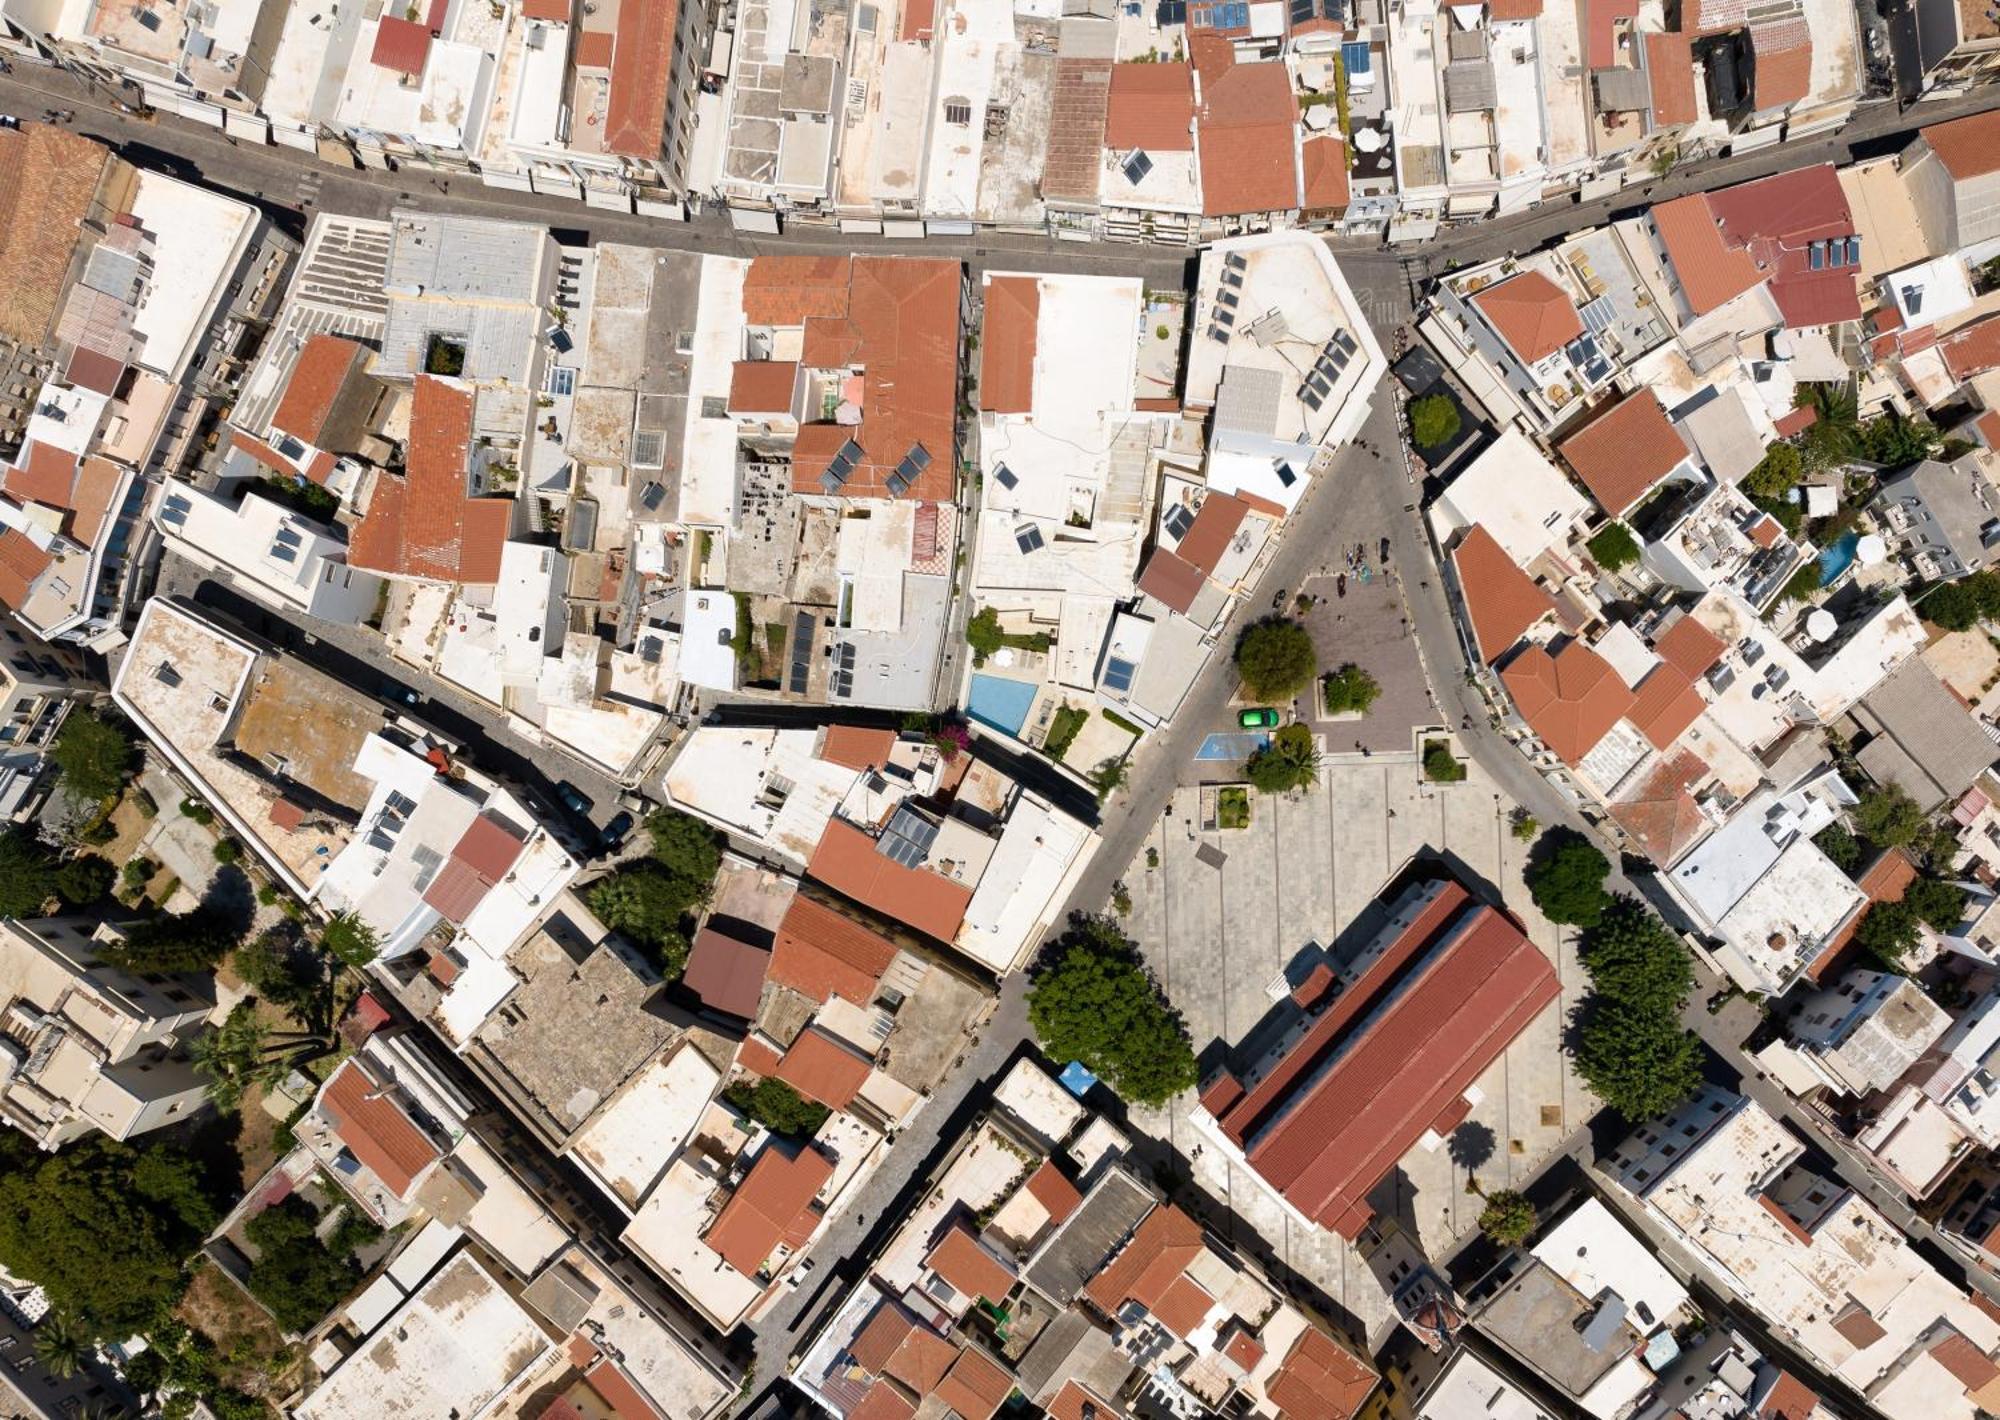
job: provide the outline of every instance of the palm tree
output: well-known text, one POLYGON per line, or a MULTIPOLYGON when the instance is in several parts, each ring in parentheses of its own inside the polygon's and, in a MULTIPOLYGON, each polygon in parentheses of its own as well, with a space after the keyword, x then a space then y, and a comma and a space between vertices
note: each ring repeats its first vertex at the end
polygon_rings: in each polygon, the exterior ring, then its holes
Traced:
POLYGON ((1858 413, 1858 394, 1852 380, 1807 384, 1800 389, 1803 405, 1812 409, 1816 416, 1815 422, 1805 433, 1802 450, 1813 467, 1823 468, 1847 461, 1863 452, 1863 442, 1858 413))
POLYGON ((94 1352, 93 1344, 83 1328, 65 1311, 51 1311, 37 1324, 34 1341, 37 1356, 52 1376, 65 1380, 77 1374, 94 1352))
POLYGON ((1121 757, 1104 760, 1098 767, 1093 777, 1100 803, 1109 799, 1111 795, 1128 782, 1130 773, 1129 757, 1121 757))
POLYGON ((252 1085, 270 1086, 282 1079, 302 1053, 301 1043, 311 1043, 312 1037, 286 1037, 274 1044, 262 1022, 257 1019, 254 1002, 240 1003, 220 1027, 196 1039, 189 1048, 194 1068, 209 1079, 208 1096, 224 1112, 235 1110, 252 1085))

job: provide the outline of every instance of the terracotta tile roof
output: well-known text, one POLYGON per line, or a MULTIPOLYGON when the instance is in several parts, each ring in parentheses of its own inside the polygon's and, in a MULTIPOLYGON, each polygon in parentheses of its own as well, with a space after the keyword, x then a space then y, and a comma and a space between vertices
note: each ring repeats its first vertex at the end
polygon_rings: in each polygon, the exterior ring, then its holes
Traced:
POLYGON ((1346 148, 1341 139, 1330 134, 1309 136, 1302 141, 1300 151, 1302 181, 1301 210, 1310 213, 1343 213, 1350 201, 1350 183, 1346 148))
POLYGON ((897 737, 895 731, 837 724, 828 726, 817 755, 824 761, 859 771, 879 767, 886 762, 897 737))
POLYGON ((795 896, 777 929, 768 978, 823 1003, 835 994, 859 1006, 872 1001, 877 983, 895 959, 896 947, 866 927, 804 895, 795 896))
POLYGON ((1962 181, 2000 171, 2000 109, 1990 111, 1930 126, 1921 130, 1921 135, 1946 171, 1956 180, 1962 181))
POLYGON ((1946 367, 1954 378, 1961 381, 1994 368, 2000 368, 2000 314, 1980 319, 1953 332, 1938 343, 1946 367))
POLYGON ((620 0, 603 138, 605 150, 619 156, 643 160, 655 160, 662 155, 672 68, 677 48, 675 37, 678 15, 678 0, 620 0))
POLYGON ((837 818, 830 821, 808 865, 808 874, 858 903, 948 944, 955 938, 973 891, 925 868, 906 868, 878 850, 874 839, 855 826, 837 818))
POLYGON ((489 887, 469 865, 449 859, 435 875, 423 894, 423 901, 453 925, 463 925, 487 894, 489 887))
POLYGON ((1765 1398, 1757 1413, 1756 1420, 1814 1420, 1814 1415, 1820 1403, 1820 1398, 1810 1387, 1787 1371, 1781 1370, 1776 1384, 1765 1398))
POLYGON ((896 1302, 884 1300, 859 1330, 847 1350, 858 1365, 874 1376, 886 1374, 891 1358, 919 1326, 912 1314, 896 1302))
POLYGON ((414 77, 421 76, 425 67, 432 38, 428 27, 397 15, 385 15, 379 20, 377 33, 370 57, 373 65, 414 77))
POLYGON ((1582 641, 1571 640, 1554 657, 1542 646, 1528 646, 1503 668, 1501 674, 1518 712, 1549 748, 1574 768, 1633 707, 1636 699, 1608 664, 1582 641))
POLYGON ((0 528, 0 603, 14 610, 20 610, 29 598, 34 583, 53 562, 51 555, 37 547, 26 535, 13 528, 0 528))
POLYGON ((877 1379, 847 1412, 845 1420, 909 1420, 915 1413, 916 1408, 891 1382, 877 1379))
POLYGON ((745 282, 744 313, 751 323, 804 326, 802 364, 825 368, 861 366, 860 420, 857 424, 811 423, 800 427, 793 449, 793 488, 802 493, 821 494, 820 477, 851 438, 862 451, 839 492, 846 497, 888 497, 888 479, 919 444, 931 459, 901 495, 919 502, 948 502, 954 494, 961 264, 940 259, 858 256, 850 258, 754 258, 745 282))
POLYGON ((1557 610, 1555 601, 1513 560, 1482 525, 1474 524, 1453 550, 1452 559, 1480 656, 1490 665, 1511 649, 1534 624, 1557 610))
POLYGON ((1585 26, 1587 33, 1587 67, 1593 71, 1621 66, 1622 60, 1617 48, 1617 21, 1635 21, 1639 10, 1638 0, 1584 0, 1585 26))
POLYGON ((578 36, 574 53, 576 68, 588 70, 610 70, 615 38, 610 31, 585 29, 578 36))
POLYGON ((935 1397, 963 1420, 989 1420, 1007 1400, 1014 1388, 1013 1377, 976 1347, 967 1344, 959 1353, 951 1368, 935 1388, 935 1397))
POLYGON ((1691 679, 1673 666, 1662 664, 1649 673, 1637 688, 1632 707, 1627 717, 1657 749, 1664 751, 1672 746, 1703 712, 1705 704, 1691 679))
POLYGON ((1147 1213, 1128 1241, 1085 1285, 1084 1294, 1106 1316, 1115 1317, 1127 1301, 1134 1301, 1151 1311, 1205 1248, 1202 1229, 1194 1219, 1173 1204, 1160 1204, 1147 1213))
POLYGON ((365 347, 339 336, 320 334, 309 339, 299 353, 282 398, 271 419, 271 426, 310 443, 317 443, 350 372, 365 355, 365 347))
POLYGON ((1802 433, 1816 423, 1818 417, 1816 409, 1809 405, 1803 405, 1794 408, 1774 421, 1774 428, 1780 437, 1789 438, 1802 433))
POLYGON ((1185 63, 1125 63, 1114 64, 1110 73, 1108 105, 1103 146, 1121 152, 1137 148, 1161 152, 1190 152, 1194 149, 1193 124, 1195 105, 1191 66, 1185 63))
POLYGON ((1472 298, 1492 326, 1525 364, 1532 364, 1557 351, 1583 333, 1583 326, 1572 299, 1544 273, 1532 269, 1480 291, 1472 298))
POLYGON ((1725 241, 1704 194, 1693 194, 1654 205, 1650 214, 1690 309, 1697 316, 1710 312, 1758 284, 1765 278, 1748 252, 1725 241))
POLYGON ((68 508, 78 466, 78 458, 57 446, 30 439, 21 449, 18 462, 5 468, 4 492, 18 503, 41 503, 57 508, 68 508))
POLYGON ((1215 1305, 1215 1299, 1189 1276, 1184 1274, 1170 1283, 1151 1310, 1155 1318, 1174 1335, 1184 1339, 1194 1332, 1215 1305))
POLYGON ((450 857, 465 863, 490 884, 498 884, 514 866, 524 849, 525 835, 490 812, 476 816, 453 847, 450 857))
POLYGON ((936 1390, 957 1357, 957 1349, 951 1342, 922 1326, 911 1324, 882 1362, 881 1373, 896 1379, 920 1397, 928 1396, 936 1390))
POLYGON ((1171 549, 1156 547, 1150 554, 1135 583, 1137 589, 1156 599, 1173 610, 1185 616, 1208 579, 1201 569, 1192 565, 1171 549))
POLYGON ((1232 1361, 1246 1371, 1252 1371, 1267 1353, 1261 1340, 1243 1327, 1243 1322, 1237 1321, 1231 1329, 1227 1340, 1222 1347, 1223 1353, 1232 1361))
POLYGON ((105 147, 69 131, 36 122, 0 130, 0 288, 7 296, 0 304, 0 335, 29 346, 39 346, 52 330, 80 232, 111 154, 105 147))
POLYGON ((1798 102, 1809 95, 1813 55, 1812 37, 1803 17, 1750 25, 1749 33, 1753 56, 1754 93, 1753 103, 1758 111, 1766 111, 1798 102))
POLYGON ((734 1063, 743 1070, 763 1078, 774 1078, 781 1060, 781 1055, 765 1038, 753 1033, 745 1038, 739 1046, 734 1063))
POLYGON ((1978 415, 1974 421, 1974 426, 1982 441, 1989 450, 2000 451, 2000 411, 1988 410, 1978 415))
POLYGON ((1762 549, 1768 549, 1776 545, 1783 537, 1783 528, 1770 514, 1765 514, 1749 527, 1748 533, 1752 540, 1762 549))
POLYGON ((115 393, 127 367, 123 361, 78 344, 73 348, 65 369, 65 378, 70 384, 109 396, 115 393))
POLYGON ((1295 209, 1299 203, 1297 157, 1297 105, 1289 73, 1282 62, 1234 63, 1203 87, 1203 105, 1197 134, 1204 215, 1213 217, 1295 209))
POLYGON ((798 366, 796 362, 763 360, 751 361, 745 360, 734 363, 727 407, 731 414, 785 414, 792 410, 798 366))
POLYGON ((363 570, 442 581, 486 585, 498 581, 502 549, 511 520, 512 499, 468 497, 474 399, 471 388, 420 374, 415 381, 404 475, 377 474, 367 511, 353 533, 348 561, 363 570))
POLYGON ((525 19, 550 23, 568 23, 572 15, 570 0, 524 0, 520 11, 525 19))
POLYGON ((1002 414, 1027 414, 1033 409, 1034 371, 1039 322, 1040 280, 1032 276, 990 277, 985 284, 985 301, 979 382, 979 405, 983 411, 1002 414))
POLYGON ((1121 1409, 1076 1380, 1068 1378, 1044 1407, 1051 1420, 1087 1420, 1086 1409, 1098 1420, 1113 1420, 1124 1413, 1121 1409))
POLYGON ((1016 1279, 1012 1268, 986 1249, 962 1222, 955 1222, 926 1257, 926 1265, 964 1297, 996 1303, 1003 1301, 1012 1290, 1016 1279))
POLYGON ((93 455, 85 458, 79 467, 69 500, 68 534, 78 542, 88 546, 95 546, 113 519, 121 492, 127 485, 127 471, 102 456, 93 455))
POLYGON ((1857 267, 1850 265, 1811 267, 1812 242, 1856 235, 1856 226, 1836 170, 1828 162, 1791 170, 1707 195, 1707 207, 1719 224, 1722 241, 1745 252, 1761 276, 1769 278, 1771 294, 1789 328, 1799 328, 1860 319, 1857 267))
POLYGON ((746 943, 711 927, 704 927, 694 936, 681 982, 709 1008, 748 1020, 756 1016, 764 980, 771 960, 771 950, 746 943))
POLYGON ((1278 1409, 1280 1420, 1350 1420, 1375 1387, 1378 1377, 1371 1367, 1318 1329, 1309 1327, 1299 1335, 1276 1373, 1265 1382, 1266 1394, 1278 1409))
POLYGON ((407 1197, 419 1175, 440 1157, 438 1149, 385 1090, 385 1082, 378 1081, 359 1059, 350 1058, 336 1073, 321 1096, 320 1108, 349 1152, 399 1198, 407 1197))
POLYGON ((926 41, 934 38, 936 0, 904 0, 899 28, 899 40, 903 42, 926 41))
POLYGON ((1041 178, 1042 194, 1047 201, 1095 210, 1098 204, 1098 189, 1108 112, 1110 77, 1113 65, 1109 59, 1057 58, 1054 91, 1048 123, 1048 145, 1041 178))
POLYGON ((1489 0, 1489 15, 1492 20, 1505 22, 1532 19, 1539 16, 1543 9, 1541 0, 1489 0))
POLYGON ((775 1140, 764 1147, 741 1184, 723 1206, 704 1238, 705 1244, 744 1277, 754 1277, 780 1243, 799 1236, 803 1226, 808 1237, 819 1216, 812 1203, 833 1173, 832 1162, 811 1145, 788 1145, 775 1140))
MULTIPOLYGON (((1914 862, 1899 848, 1881 852, 1855 882, 1870 904, 1899 902, 1919 874, 1914 862)), ((1820 953, 1806 969, 1805 974, 1815 982, 1824 979, 1852 941, 1866 911, 1854 913, 1843 926, 1827 940, 1820 953)))
POLYGON ((798 1035, 778 1063, 775 1076, 792 1086, 801 1094, 833 1109, 845 1109, 864 1085, 873 1067, 873 1062, 830 1034, 809 1026, 798 1035))
POLYGON ((1615 517, 1624 515, 1688 455, 1687 446, 1669 420, 1658 398, 1649 387, 1627 396, 1560 444, 1559 451, 1602 507, 1615 517))
POLYGON ((1662 659, 1692 679, 1704 675, 1720 660, 1726 649, 1724 642, 1692 615, 1682 615, 1654 643, 1653 648, 1662 659))
POLYGON ((1206 576, 1214 573, 1224 552, 1251 510, 1246 501, 1229 494, 1212 492, 1207 495, 1188 530, 1174 550, 1175 556, 1196 568, 1206 576))
POLYGON ((1082 1196, 1076 1187, 1051 1160, 1045 1160, 1028 1179, 1026 1185, 1027 1190, 1042 1206, 1054 1223, 1060 1223, 1070 1215, 1081 1202, 1082 1196))
POLYGON ((1929 1346, 1929 1355, 1934 1360, 1964 1386, 1967 1392, 1979 1392, 2000 1376, 2000 1370, 1989 1357, 1955 1328, 1929 1346))
POLYGON ((1450 881, 1399 937, 1313 1024, 1285 1058, 1221 1123, 1232 1138, 1243 1140, 1249 1165, 1303 1214, 1352 1242, 1373 1214, 1366 1197, 1439 1117, 1501 1056, 1518 1035, 1560 994, 1552 964, 1510 917, 1471 899, 1462 886, 1450 881))

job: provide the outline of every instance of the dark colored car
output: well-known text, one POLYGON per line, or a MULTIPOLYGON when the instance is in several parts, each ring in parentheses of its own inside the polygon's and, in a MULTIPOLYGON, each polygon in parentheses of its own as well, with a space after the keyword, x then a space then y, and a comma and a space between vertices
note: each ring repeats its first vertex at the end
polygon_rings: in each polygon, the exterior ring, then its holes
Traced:
POLYGON ((561 803, 572 812, 581 817, 587 817, 593 805, 591 800, 568 781, 560 781, 554 787, 554 792, 561 803))
POLYGON ((622 810, 603 826, 599 835, 600 853, 612 854, 622 847, 634 824, 634 817, 631 812, 622 810))

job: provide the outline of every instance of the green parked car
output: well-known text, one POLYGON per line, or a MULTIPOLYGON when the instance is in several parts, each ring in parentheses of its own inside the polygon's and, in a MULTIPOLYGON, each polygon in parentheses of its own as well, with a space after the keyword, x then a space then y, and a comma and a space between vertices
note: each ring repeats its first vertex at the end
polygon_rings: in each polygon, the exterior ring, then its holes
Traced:
POLYGON ((1268 706, 1243 710, 1239 714, 1239 726, 1248 729, 1269 729, 1278 726, 1280 718, 1279 711, 1268 706))

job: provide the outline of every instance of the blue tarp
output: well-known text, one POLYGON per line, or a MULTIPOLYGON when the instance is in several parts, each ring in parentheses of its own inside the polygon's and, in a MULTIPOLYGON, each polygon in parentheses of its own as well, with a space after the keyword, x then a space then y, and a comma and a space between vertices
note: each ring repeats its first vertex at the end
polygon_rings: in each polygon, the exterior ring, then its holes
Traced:
POLYGON ((1079 1062, 1073 1061, 1064 1067, 1059 1078, 1064 1087, 1077 1097, 1082 1098, 1098 1083, 1097 1077, 1079 1062))

